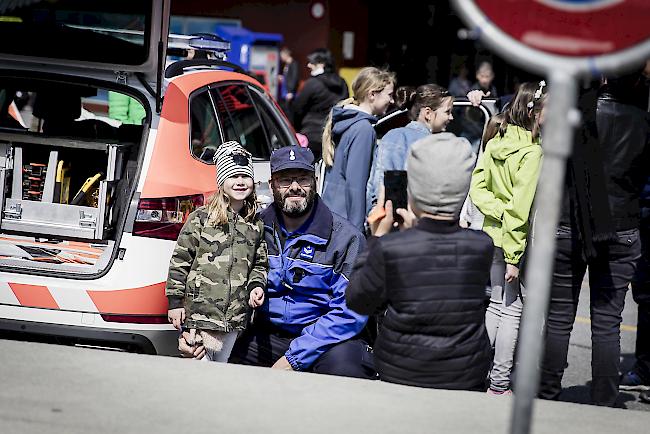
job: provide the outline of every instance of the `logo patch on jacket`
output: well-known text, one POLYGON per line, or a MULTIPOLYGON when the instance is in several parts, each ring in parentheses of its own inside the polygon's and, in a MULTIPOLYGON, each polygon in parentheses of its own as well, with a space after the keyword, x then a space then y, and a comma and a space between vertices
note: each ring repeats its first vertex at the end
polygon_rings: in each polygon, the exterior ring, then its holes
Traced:
POLYGON ((308 260, 313 260, 315 252, 314 246, 308 245, 303 247, 302 248, 300 252, 300 258, 308 260))

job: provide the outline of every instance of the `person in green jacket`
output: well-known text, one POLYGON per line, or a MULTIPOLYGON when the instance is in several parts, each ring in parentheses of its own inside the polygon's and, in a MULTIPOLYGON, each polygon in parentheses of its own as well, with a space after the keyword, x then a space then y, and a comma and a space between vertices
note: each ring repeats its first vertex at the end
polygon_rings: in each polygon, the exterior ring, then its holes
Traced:
POLYGON ((522 301, 523 287, 519 281, 519 270, 525 250, 530 225, 529 220, 542 160, 542 149, 539 142, 539 131, 543 116, 543 107, 545 99, 545 83, 523 83, 505 114, 497 135, 489 141, 473 172, 470 189, 471 200, 485 216, 483 230, 492 238, 495 248, 490 278, 491 282, 491 298, 486 314, 486 326, 490 340, 495 352, 488 393, 497 395, 510 393, 510 375, 513 365, 514 353, 523 305, 522 301))
POLYGON ((135 99, 125 94, 110 91, 108 92, 109 110, 109 117, 113 119, 120 120, 123 124, 142 125, 143 120, 146 116, 146 112, 142 104, 135 99))

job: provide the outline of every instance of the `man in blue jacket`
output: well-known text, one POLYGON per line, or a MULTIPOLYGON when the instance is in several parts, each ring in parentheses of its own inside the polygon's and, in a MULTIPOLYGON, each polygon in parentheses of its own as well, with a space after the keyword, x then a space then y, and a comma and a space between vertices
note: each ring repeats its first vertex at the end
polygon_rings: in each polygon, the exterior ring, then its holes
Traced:
MULTIPOLYGON (((260 214, 265 226, 265 238, 269 252, 269 276, 264 304, 256 310, 254 321, 238 339, 230 358, 231 363, 272 367, 278 369, 301 371, 374 379, 376 375, 370 350, 366 342, 359 337, 367 322, 367 317, 350 311, 345 304, 345 292, 349 282, 349 276, 357 256, 365 246, 364 236, 342 217, 332 213, 316 194, 313 155, 309 149, 291 146, 274 151, 271 157, 271 186, 275 202, 260 214)), ((188 348, 182 338, 178 347, 187 355, 201 356, 201 348, 188 348)))

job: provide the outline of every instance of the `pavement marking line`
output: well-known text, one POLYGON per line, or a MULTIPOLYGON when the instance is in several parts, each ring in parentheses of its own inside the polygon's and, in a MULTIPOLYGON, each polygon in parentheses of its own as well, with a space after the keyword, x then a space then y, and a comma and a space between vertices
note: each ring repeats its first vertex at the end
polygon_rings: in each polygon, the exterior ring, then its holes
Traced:
MULTIPOLYGON (((631 332, 635 332, 637 331, 637 327, 623 324, 621 324, 620 329, 623 331, 631 332)), ((589 318, 582 317, 580 316, 576 316, 576 322, 577 322, 585 324, 590 324, 591 322, 589 318)))

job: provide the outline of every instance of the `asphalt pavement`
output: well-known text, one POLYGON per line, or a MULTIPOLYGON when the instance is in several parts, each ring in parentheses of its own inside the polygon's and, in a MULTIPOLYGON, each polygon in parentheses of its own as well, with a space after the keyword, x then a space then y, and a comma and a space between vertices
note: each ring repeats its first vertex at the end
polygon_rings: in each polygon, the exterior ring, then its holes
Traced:
MULTIPOLYGON (((38 434, 57 433, 219 433, 397 433, 507 433, 512 397, 494 397, 484 393, 427 389, 395 385, 381 382, 214 363, 38 343, 0 340, 0 430, 4 433, 38 434)), ((536 401, 532 433, 536 434, 579 433, 597 434, 644 432, 650 424, 650 413, 560 402, 536 401)))
MULTIPOLYGON (((482 434, 507 433, 512 397, 489 397, 484 393, 429 390, 368 381, 185 360, 176 358, 131 354, 118 351, 0 339, 0 433, 121 433, 168 432, 291 433, 360 432, 403 433, 432 432, 475 433, 478 429, 482 434)), ((534 433, 576 433, 647 432, 650 425, 650 405, 638 401, 638 393, 622 392, 620 402, 626 409, 610 409, 588 405, 591 352, 588 291, 585 287, 582 293, 571 343, 561 402, 536 401, 534 433)), ((636 306, 629 292, 623 316, 622 337, 622 356, 624 369, 633 364, 636 324, 636 306)))

